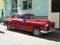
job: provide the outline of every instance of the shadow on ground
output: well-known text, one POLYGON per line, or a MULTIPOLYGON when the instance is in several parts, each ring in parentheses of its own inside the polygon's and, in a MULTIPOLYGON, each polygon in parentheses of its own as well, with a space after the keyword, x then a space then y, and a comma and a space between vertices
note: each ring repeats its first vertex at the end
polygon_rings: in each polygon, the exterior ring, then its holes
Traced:
POLYGON ((5 34, 5 32, 1 31, 0 32, 0 33, 5 34))
MULTIPOLYGON (((44 39, 53 41, 60 42, 60 34, 56 33, 58 32, 55 32, 51 33, 42 35, 44 36, 38 37, 36 38, 43 38, 44 39)), ((32 35, 32 33, 20 30, 16 29, 12 30, 13 32, 20 33, 26 35, 32 36, 35 37, 35 36, 32 35)))

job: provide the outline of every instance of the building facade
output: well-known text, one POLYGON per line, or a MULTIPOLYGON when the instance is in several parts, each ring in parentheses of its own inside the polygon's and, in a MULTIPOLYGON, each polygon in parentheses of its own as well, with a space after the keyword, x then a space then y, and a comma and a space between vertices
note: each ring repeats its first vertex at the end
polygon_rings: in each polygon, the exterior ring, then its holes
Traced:
POLYGON ((13 13, 18 13, 16 12, 20 13, 24 12, 25 13, 31 13, 37 16, 48 16, 48 0, 5 0, 4 3, 4 8, 5 14, 4 12, 5 16, 9 16, 13 13))
POLYGON ((4 20, 3 19, 3 12, 4 14, 3 9, 3 0, 0 0, 0 21, 4 20))

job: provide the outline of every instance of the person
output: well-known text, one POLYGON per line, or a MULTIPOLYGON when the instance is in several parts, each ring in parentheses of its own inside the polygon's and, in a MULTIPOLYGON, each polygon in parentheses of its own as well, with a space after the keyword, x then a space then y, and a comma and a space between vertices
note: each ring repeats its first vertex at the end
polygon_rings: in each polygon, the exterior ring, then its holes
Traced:
POLYGON ((2 8, 2 21, 4 19, 4 15, 3 10, 2 8))

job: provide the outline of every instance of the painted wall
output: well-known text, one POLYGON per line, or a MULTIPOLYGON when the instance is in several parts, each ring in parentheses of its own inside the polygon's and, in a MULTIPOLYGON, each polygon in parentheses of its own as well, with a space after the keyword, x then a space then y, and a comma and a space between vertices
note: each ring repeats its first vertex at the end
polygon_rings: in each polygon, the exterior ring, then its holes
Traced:
POLYGON ((35 15, 42 16, 48 16, 48 0, 32 0, 33 5, 32 10, 35 15))
POLYGON ((3 4, 3 0, 0 0, 0 22, 2 19, 2 14, 3 4))
POLYGON ((19 12, 24 12, 31 13, 38 16, 48 16, 48 0, 32 0, 32 9, 24 10, 22 8, 23 4, 22 3, 23 0, 19 0, 18 3, 18 12, 21 13, 19 12))
MULTIPOLYGON (((23 10, 22 7, 23 9, 23 2, 22 1, 24 0, 17 0, 17 7, 18 13, 25 12, 27 13, 31 13, 38 16, 48 16, 48 0, 32 0, 32 9, 23 10)), ((5 16, 10 16, 11 14, 11 0, 5 0, 4 3, 4 12, 5 16)))
POLYGON ((5 0, 4 3, 4 17, 10 16, 11 14, 11 0, 5 0))

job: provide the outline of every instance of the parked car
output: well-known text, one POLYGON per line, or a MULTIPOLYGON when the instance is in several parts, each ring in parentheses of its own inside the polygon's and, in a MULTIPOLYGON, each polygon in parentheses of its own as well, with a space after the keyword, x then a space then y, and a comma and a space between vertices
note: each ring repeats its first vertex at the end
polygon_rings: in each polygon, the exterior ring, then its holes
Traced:
POLYGON ((20 29, 26 31, 31 32, 36 36, 41 36, 43 34, 49 33, 54 31, 55 27, 55 26, 54 22, 52 22, 48 20, 42 20, 35 18, 37 17, 31 14, 25 13, 14 13, 16 14, 12 14, 12 17, 5 20, 4 19, 4 24, 7 25, 7 29, 11 30, 12 29, 20 29))

